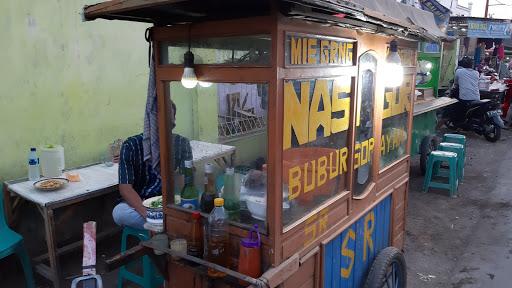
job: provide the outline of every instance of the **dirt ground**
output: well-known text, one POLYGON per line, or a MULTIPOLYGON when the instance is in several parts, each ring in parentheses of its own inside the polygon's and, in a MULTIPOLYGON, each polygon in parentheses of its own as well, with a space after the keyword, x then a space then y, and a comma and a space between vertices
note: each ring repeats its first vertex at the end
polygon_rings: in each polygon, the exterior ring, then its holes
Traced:
POLYGON ((408 287, 418 288, 425 287, 440 287, 467 288, 471 287, 500 288, 512 287, 512 172, 512 155, 511 144, 512 132, 504 131, 501 140, 496 143, 487 142, 484 138, 473 134, 467 134, 468 144, 464 179, 459 188, 459 197, 454 199, 448 197, 448 192, 443 190, 430 190, 428 194, 421 193, 423 177, 419 175, 418 157, 414 157, 411 169, 411 181, 406 228, 406 239, 405 252, 408 269, 408 287))

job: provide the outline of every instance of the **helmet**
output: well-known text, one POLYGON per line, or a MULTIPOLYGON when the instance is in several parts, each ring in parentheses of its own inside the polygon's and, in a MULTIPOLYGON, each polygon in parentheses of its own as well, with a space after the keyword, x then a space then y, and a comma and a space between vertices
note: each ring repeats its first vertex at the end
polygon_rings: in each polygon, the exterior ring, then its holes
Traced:
POLYGON ((466 56, 465 56, 459 61, 459 65, 463 67, 464 68, 473 68, 473 61, 470 57, 466 56))

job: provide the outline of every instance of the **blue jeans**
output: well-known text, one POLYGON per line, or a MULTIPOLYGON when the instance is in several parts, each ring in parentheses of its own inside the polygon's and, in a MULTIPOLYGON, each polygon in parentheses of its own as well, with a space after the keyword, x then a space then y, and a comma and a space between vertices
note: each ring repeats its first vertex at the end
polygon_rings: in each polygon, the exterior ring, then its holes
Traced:
POLYGON ((136 210, 125 202, 122 202, 114 207, 112 214, 115 223, 120 226, 127 226, 138 229, 144 229, 145 218, 140 215, 136 210))

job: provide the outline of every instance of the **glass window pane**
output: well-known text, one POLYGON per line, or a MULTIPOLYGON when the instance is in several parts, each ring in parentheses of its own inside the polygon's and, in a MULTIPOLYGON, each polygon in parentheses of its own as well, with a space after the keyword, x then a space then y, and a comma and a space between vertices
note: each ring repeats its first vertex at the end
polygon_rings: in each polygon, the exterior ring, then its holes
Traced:
MULTIPOLYGON (((197 199, 199 206, 195 209, 206 213, 203 203, 210 203, 205 199, 201 200, 204 192, 209 191, 218 196, 225 198, 225 207, 229 212, 232 223, 246 227, 253 224, 258 224, 262 229, 266 229, 266 206, 267 176, 266 172, 267 146, 267 109, 266 100, 268 96, 268 84, 238 83, 213 83, 207 87, 197 86, 191 89, 184 88, 180 81, 168 82, 167 92, 176 106, 176 125, 173 131, 173 136, 179 135, 189 140, 193 156, 194 171, 192 184, 197 192, 197 199), (213 165, 213 176, 209 176, 205 168, 206 163, 213 165), (234 167, 234 176, 226 172, 228 167, 234 167)), ((175 206, 184 204, 183 192, 186 181, 183 170, 184 165, 177 163, 175 174, 175 206)), ((173 151, 181 151, 179 147, 173 147, 173 151)))
POLYGON ((377 59, 373 54, 367 52, 360 57, 359 62, 359 89, 355 135, 354 160, 353 195, 358 196, 363 193, 372 180, 372 162, 374 149, 374 102, 377 59))
POLYGON ((413 79, 413 75, 404 75, 404 79, 402 85, 397 88, 386 88, 385 93, 384 102, 381 147, 380 168, 383 168, 406 155, 407 147, 409 118, 411 95, 414 83, 412 83, 413 79))
POLYGON ((291 224, 311 212, 327 200, 339 193, 346 190, 346 180, 348 152, 348 135, 352 90, 352 77, 343 76, 331 79, 285 80, 284 87, 283 167, 283 227, 291 224))
MULTIPOLYGON (((194 39, 191 40, 191 50, 194 55, 194 64, 213 64, 236 65, 270 65, 271 51, 271 35, 250 35, 249 36, 217 37, 194 39)), ((178 41, 166 42, 161 43, 161 53, 160 64, 183 64, 183 55, 188 49, 188 40, 178 41)))

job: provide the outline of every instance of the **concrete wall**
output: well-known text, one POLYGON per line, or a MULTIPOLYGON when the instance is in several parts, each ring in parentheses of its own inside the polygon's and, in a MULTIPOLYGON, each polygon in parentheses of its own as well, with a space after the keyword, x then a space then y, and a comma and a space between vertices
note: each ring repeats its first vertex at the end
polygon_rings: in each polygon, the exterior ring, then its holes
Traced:
POLYGON ((147 45, 144 39, 144 30, 149 25, 126 22, 98 20, 82 23, 80 13, 84 5, 93 4, 99 0, 50 0, 40 1, 21 0, 17 1, 0 1, 0 35, 2 50, 0 54, 0 181, 27 176, 26 159, 30 147, 50 143, 62 144, 65 148, 66 167, 98 162, 107 144, 117 138, 123 138, 142 131, 143 115, 147 85, 147 45))

